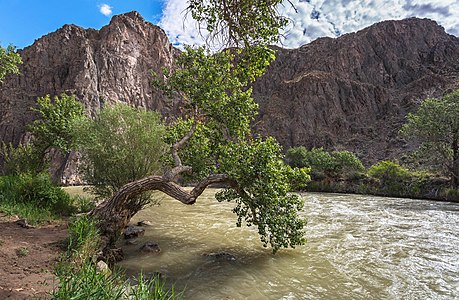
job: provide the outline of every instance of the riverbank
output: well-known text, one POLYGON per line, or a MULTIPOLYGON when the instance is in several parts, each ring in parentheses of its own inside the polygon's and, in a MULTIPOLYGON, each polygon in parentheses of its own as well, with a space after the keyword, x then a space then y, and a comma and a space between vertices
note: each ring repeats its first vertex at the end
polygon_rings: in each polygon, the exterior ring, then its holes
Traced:
POLYGON ((32 228, 23 227, 19 224, 17 217, 7 217, 0 214, 0 299, 41 299, 46 298, 53 289, 55 278, 53 274, 55 265, 63 252, 59 245, 67 236, 67 227, 66 223, 62 221, 32 228))

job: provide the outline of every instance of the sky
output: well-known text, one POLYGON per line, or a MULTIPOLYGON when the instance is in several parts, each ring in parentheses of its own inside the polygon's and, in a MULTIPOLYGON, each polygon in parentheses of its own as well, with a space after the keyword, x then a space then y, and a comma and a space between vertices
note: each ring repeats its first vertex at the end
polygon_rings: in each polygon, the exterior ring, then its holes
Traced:
MULTIPOLYGON (((94 28, 99 29, 108 23, 113 15, 136 10, 148 21, 160 26, 165 30, 173 44, 179 46, 185 44, 203 44, 203 39, 199 33, 196 25, 191 18, 184 19, 184 10, 186 6, 186 0, 75 0, 71 1, 61 0, 0 0, 0 44, 4 47, 11 43, 19 48, 29 46, 37 39, 60 28, 65 24, 73 24, 86 28, 94 28)), ((459 0, 291 0, 284 3, 278 10, 292 21, 283 34, 282 46, 289 48, 295 48, 323 36, 336 37, 346 33, 356 31, 380 21, 392 19, 401 19, 414 16, 433 19, 445 28, 448 33, 459 36, 459 0)))

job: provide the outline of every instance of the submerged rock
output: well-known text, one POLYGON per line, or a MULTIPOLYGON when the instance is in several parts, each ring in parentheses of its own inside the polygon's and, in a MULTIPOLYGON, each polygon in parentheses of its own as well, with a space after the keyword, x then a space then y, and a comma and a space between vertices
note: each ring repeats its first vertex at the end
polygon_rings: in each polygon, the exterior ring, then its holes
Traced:
POLYGON ((124 238, 126 239, 130 239, 144 235, 145 230, 143 227, 137 226, 129 226, 125 229, 124 234, 124 238))
POLYGON ((151 241, 147 241, 141 248, 140 246, 140 251, 144 252, 153 253, 159 253, 161 250, 158 243, 151 241))
POLYGON ((215 261, 236 261, 236 257, 233 255, 229 253, 225 252, 220 252, 216 253, 207 253, 203 255, 214 260, 215 261))

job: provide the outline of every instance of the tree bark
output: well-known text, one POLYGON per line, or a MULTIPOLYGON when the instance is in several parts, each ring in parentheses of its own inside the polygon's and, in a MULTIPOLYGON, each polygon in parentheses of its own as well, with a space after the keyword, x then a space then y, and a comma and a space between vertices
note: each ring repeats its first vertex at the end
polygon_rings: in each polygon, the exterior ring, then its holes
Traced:
POLYGON ((126 184, 115 194, 110 198, 91 211, 90 215, 96 218, 99 222, 99 229, 102 240, 101 248, 103 257, 109 261, 116 261, 122 259, 122 252, 114 246, 116 242, 123 230, 128 224, 133 216, 142 209, 133 199, 142 193, 147 191, 158 190, 183 203, 190 205, 195 203, 197 198, 201 195, 205 188, 211 184, 218 183, 226 183, 230 185, 234 184, 225 174, 215 174, 207 177, 197 184, 191 191, 187 191, 175 183, 169 180, 169 176, 151 176, 126 184))

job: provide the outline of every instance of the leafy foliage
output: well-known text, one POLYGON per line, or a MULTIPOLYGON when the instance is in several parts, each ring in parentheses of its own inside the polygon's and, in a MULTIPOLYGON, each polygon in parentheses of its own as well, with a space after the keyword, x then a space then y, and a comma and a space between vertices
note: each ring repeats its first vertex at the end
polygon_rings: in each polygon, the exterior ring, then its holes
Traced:
POLYGON ((0 209, 5 212, 11 214, 17 214, 28 219, 27 220, 32 223, 36 223, 56 218, 63 215, 68 215, 74 211, 72 198, 60 188, 54 185, 51 180, 49 174, 45 173, 38 174, 24 174, 5 176, 0 177, 0 209))
POLYGON ((283 163, 280 146, 271 138, 264 140, 258 139, 229 144, 224 149, 219 161, 221 171, 235 180, 236 186, 220 191, 215 197, 220 201, 233 201, 237 204, 233 211, 238 217, 237 226, 241 226, 244 220, 248 226, 256 225, 264 246, 270 244, 274 252, 283 247, 294 247, 305 242, 303 234, 304 221, 298 218, 297 212, 302 210, 303 202, 297 194, 289 194, 293 182, 303 185, 310 179, 306 169, 293 169, 283 163))
POLYGON ((408 114, 407 119, 407 123, 402 127, 401 132, 404 136, 421 142, 420 154, 427 158, 429 162, 444 172, 451 175, 453 188, 458 188, 459 178, 459 89, 439 99, 431 98, 424 100, 418 109, 416 113, 408 114))
POLYGON ((56 274, 59 279, 59 283, 52 293, 52 299, 105 299, 109 300, 118 299, 180 299, 181 293, 176 294, 173 287, 169 290, 166 288, 164 282, 157 277, 146 279, 142 273, 137 280, 137 285, 133 286, 129 284, 124 275, 118 271, 112 272, 108 270, 105 272, 98 270, 96 264, 92 261, 97 255, 101 241, 98 230, 96 221, 87 215, 72 219, 69 225, 69 235, 67 243, 67 251, 65 256, 56 267, 56 274))
POLYGON ((96 221, 86 215, 74 218, 69 224, 68 231, 68 236, 67 255, 66 259, 71 260, 74 265, 81 266, 87 259, 91 260, 98 250, 101 242, 97 227, 96 221))
POLYGON ((124 105, 116 105, 102 109, 94 120, 86 119, 76 126, 75 134, 79 148, 83 154, 83 159, 86 163, 85 170, 85 178, 92 187, 93 192, 100 197, 106 197, 111 195, 125 184, 150 175, 158 174, 163 166, 161 162, 166 150, 166 146, 162 139, 165 132, 165 126, 161 124, 159 113, 143 111, 124 105))
POLYGON ((365 169, 362 163, 352 152, 346 151, 337 151, 329 152, 321 148, 314 148, 311 150, 307 150, 304 146, 290 148, 287 153, 286 159, 289 164, 294 167, 308 167, 312 169, 313 174, 315 178, 328 177, 351 177, 355 174, 364 171, 365 169))
POLYGON ((17 65, 22 64, 22 60, 19 54, 15 52, 15 47, 11 45, 9 45, 6 49, 2 47, 0 47, 0 85, 3 81, 3 80, 7 74, 20 74, 19 69, 17 65))
POLYGON ((378 163, 370 167, 367 173, 372 178, 376 179, 378 183, 377 188, 374 193, 387 196, 408 197, 424 197, 429 187, 429 174, 424 172, 412 172, 396 163, 392 161, 386 160, 378 163))
POLYGON ((37 173, 41 170, 42 164, 42 158, 38 156, 34 148, 29 144, 20 144, 15 148, 11 143, 8 145, 4 143, 0 149, 0 155, 3 159, 4 163, 4 167, 3 170, 5 175, 17 175, 25 173, 33 174, 37 173))
POLYGON ((267 45, 277 43, 280 30, 288 23, 288 19, 280 15, 277 10, 278 5, 283 1, 278 0, 266 1, 260 1, 242 0, 238 1, 218 0, 190 0, 188 10, 192 16, 206 31, 210 33, 210 39, 223 45, 231 47, 257 45, 263 44, 267 45))
POLYGON ((165 72, 165 82, 155 81, 155 85, 171 93, 178 93, 184 97, 187 104, 184 108, 184 117, 171 124, 165 141, 171 145, 180 142, 189 132, 192 136, 186 141, 186 145, 178 151, 184 165, 192 167, 192 173, 187 175, 191 180, 198 181, 211 174, 226 174, 232 182, 231 186, 217 194, 218 201, 234 201, 236 205, 233 211, 238 216, 237 225, 240 226, 244 220, 249 226, 257 225, 262 243, 266 246, 270 244, 275 252, 282 247, 293 247, 304 243, 304 222, 297 214, 303 207, 301 199, 297 196, 288 193, 295 186, 304 186, 310 179, 307 169, 294 169, 283 163, 283 155, 280 147, 273 138, 262 139, 253 137, 250 130, 250 123, 257 114, 257 105, 251 97, 252 90, 247 86, 263 73, 274 57, 274 53, 262 52, 257 63, 253 57, 244 56, 248 53, 238 52, 234 55, 229 49, 212 55, 201 48, 194 49, 188 47, 179 62, 180 68, 173 73, 165 72))
POLYGON ((33 145, 43 157, 48 149, 54 147, 66 153, 75 148, 75 138, 73 134, 73 128, 75 123, 85 118, 84 109, 83 105, 76 100, 74 96, 69 96, 61 93, 60 97, 56 96, 52 101, 49 95, 37 98, 37 108, 32 109, 39 114, 39 118, 28 126, 28 130, 33 134, 33 145))

